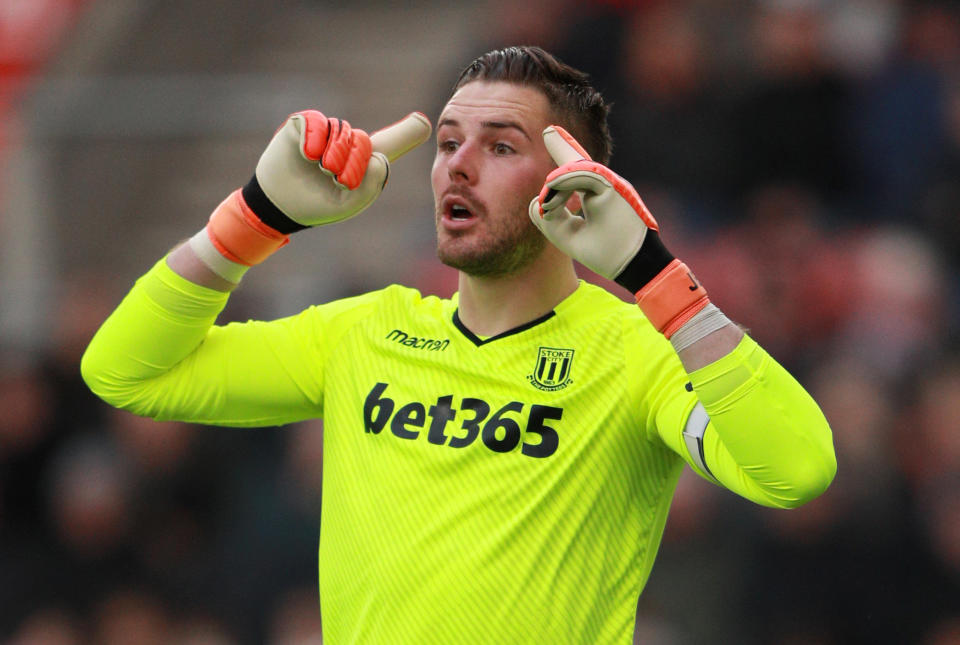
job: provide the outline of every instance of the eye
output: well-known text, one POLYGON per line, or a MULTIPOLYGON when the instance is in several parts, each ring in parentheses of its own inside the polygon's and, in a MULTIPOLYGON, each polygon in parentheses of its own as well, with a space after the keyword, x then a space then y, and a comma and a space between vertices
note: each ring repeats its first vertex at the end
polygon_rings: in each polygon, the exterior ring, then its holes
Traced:
POLYGON ((494 145, 494 150, 495 154, 500 155, 507 155, 511 154, 516 151, 509 145, 505 143, 501 142, 494 145))
POLYGON ((459 147, 459 143, 457 141, 450 139, 445 140, 438 142, 438 150, 445 152, 453 152, 459 147))

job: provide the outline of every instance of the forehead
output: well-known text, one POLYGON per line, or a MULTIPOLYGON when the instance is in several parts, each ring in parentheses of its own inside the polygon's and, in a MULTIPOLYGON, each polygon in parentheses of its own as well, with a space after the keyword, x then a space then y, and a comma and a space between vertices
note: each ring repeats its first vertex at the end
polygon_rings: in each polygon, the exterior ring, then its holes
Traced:
POLYGON ((503 81, 472 81, 459 88, 449 100, 440 115, 440 121, 448 119, 460 122, 475 119, 481 121, 496 119, 518 122, 541 128, 549 123, 549 104, 543 93, 533 88, 503 81))

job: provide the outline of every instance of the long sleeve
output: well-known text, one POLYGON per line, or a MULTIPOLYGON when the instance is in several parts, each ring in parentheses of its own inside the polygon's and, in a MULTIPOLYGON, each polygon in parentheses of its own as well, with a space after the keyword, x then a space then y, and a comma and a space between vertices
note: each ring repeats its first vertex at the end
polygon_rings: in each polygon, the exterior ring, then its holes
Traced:
POLYGON ((110 404, 144 416, 212 424, 246 426, 279 424, 320 414, 322 407, 321 370, 304 368, 318 360, 311 328, 314 322, 307 312, 290 318, 273 321, 214 326, 214 322, 226 303, 228 294, 198 286, 175 274, 162 259, 136 284, 95 335, 82 359, 81 372, 91 390, 110 404))
MULTIPOLYGON (((726 488, 762 505, 792 509, 818 496, 828 487, 837 470, 830 426, 815 401, 793 377, 753 340, 745 336, 738 346, 727 356, 690 374, 689 380, 697 397, 710 419, 702 438, 703 460, 713 477, 726 488)), ((680 453, 687 448, 681 432, 665 425, 660 430, 665 441, 680 453)))

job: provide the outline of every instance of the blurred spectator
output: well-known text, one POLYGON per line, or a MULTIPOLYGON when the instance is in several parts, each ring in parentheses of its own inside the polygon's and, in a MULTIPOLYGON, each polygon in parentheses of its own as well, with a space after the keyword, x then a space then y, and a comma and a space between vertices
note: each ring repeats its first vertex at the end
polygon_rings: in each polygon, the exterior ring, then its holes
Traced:
POLYGON ((905 409, 898 428, 897 446, 904 471, 918 489, 936 490, 936 482, 949 482, 950 476, 960 474, 960 359, 956 356, 944 356, 920 374, 916 382, 916 395, 911 407, 905 409))
POLYGON ((288 440, 284 460, 284 477, 288 480, 286 486, 292 506, 298 509, 307 517, 319 517, 321 504, 323 469, 323 420, 312 420, 297 425, 291 429, 291 435, 288 440))
POLYGON ((803 184, 765 184, 748 196, 747 210, 741 222, 711 235, 698 237, 699 245, 691 249, 688 261, 710 291, 712 297, 732 318, 752 329, 757 340, 785 365, 795 369, 802 368, 819 357, 813 353, 851 313, 850 293, 857 290, 850 282, 858 280, 853 269, 854 260, 846 249, 845 235, 827 230, 823 205, 815 193, 803 184))
POLYGON ((925 636, 923 641, 923 645, 955 645, 960 642, 960 616, 955 616, 935 625, 925 636))
POLYGON ((941 260, 928 240, 911 230, 897 226, 871 229, 847 247, 846 255, 856 263, 849 272, 834 274, 843 278, 836 283, 847 295, 850 308, 843 327, 837 330, 835 351, 854 354, 869 368, 886 378, 894 380, 906 376, 920 362, 938 354, 940 341, 947 334, 949 322, 943 296, 949 289, 941 260))
POLYGON ((765 529, 754 553, 749 586, 762 598, 759 614, 769 618, 753 622, 751 631, 757 642, 885 643, 910 642, 909 627, 902 615, 902 603, 909 598, 903 587, 906 534, 901 519, 905 513, 903 482, 898 472, 891 441, 895 402, 891 389, 867 366, 853 360, 837 359, 821 364, 810 378, 810 391, 821 406, 834 431, 838 460, 838 478, 827 492, 798 513, 761 511, 765 529))
POLYGON ((485 8, 486 20, 485 29, 492 37, 491 47, 498 47, 523 44, 536 45, 553 52, 561 47, 571 36, 571 31, 582 27, 579 3, 574 0, 530 0, 521 4, 507 0, 492 0, 485 8), (549 21, 543 18, 550 15, 549 21))
POLYGON ((163 423, 118 410, 111 410, 109 414, 114 422, 110 427, 116 442, 124 454, 144 476, 151 478, 163 477, 174 473, 185 460, 197 429, 184 423, 170 422, 163 423))
POLYGON ((49 398, 45 382, 34 366, 25 363, 21 360, 7 359, 0 372, 0 459, 8 459, 29 451, 42 441, 47 430, 51 412, 46 404, 49 398))
POLYGON ((66 445, 52 465, 49 484, 50 504, 54 524, 67 549, 81 559, 96 559, 109 553, 122 544, 127 533, 132 527, 131 474, 125 462, 121 460, 109 445, 98 438, 85 438, 66 445))
POLYGON ((280 601, 273 612, 270 629, 267 641, 268 645, 322 645, 322 625, 319 609, 319 600, 314 586, 290 590, 280 601))
POLYGON ((747 191, 770 182, 796 182, 832 200, 842 197, 849 188, 848 142, 844 122, 848 97, 848 88, 836 70, 831 67, 824 51, 825 18, 816 3, 791 2, 787 3, 760 3, 749 30, 747 46, 751 56, 752 73, 746 93, 737 106, 735 121, 737 149, 742 151, 743 169, 740 185, 747 191))
POLYGON ((830 65, 855 82, 873 75, 887 63, 896 45, 898 25, 903 3, 898 0, 848 0, 841 2, 824 3, 821 7, 825 22, 822 33, 824 53, 830 65))
POLYGON ((898 220, 911 211, 913 201, 923 199, 922 191, 949 137, 946 133, 950 126, 942 114, 948 107, 947 83, 960 69, 960 18, 956 7, 947 2, 907 3, 899 40, 899 55, 890 60, 887 66, 860 89, 849 120, 855 144, 851 149, 856 152, 858 189, 864 216, 873 222, 880 218, 898 220))
POLYGON ((934 245, 946 262, 953 277, 953 285, 944 285, 945 293, 942 300, 951 321, 960 321, 960 281, 956 280, 960 273, 960 194, 960 63, 948 77, 944 95, 942 116, 945 134, 940 151, 930 172, 926 175, 925 182, 915 203, 911 204, 910 213, 918 213, 918 219, 908 218, 908 222, 924 231, 928 240, 934 245))
POLYGON ((0 354, 0 535, 41 530, 42 521, 40 510, 43 506, 38 472, 43 466, 50 446, 54 440, 51 433, 50 385, 39 368, 20 359, 0 354))
POLYGON ((167 610, 160 600, 150 594, 130 589, 119 590, 104 598, 94 612, 94 641, 100 645, 166 645, 170 642, 171 632, 171 620, 167 610))
POLYGON ((739 564, 750 549, 749 534, 754 528, 742 502, 714 484, 705 481, 691 471, 685 469, 678 482, 658 558, 638 605, 638 633, 642 631, 651 642, 686 643, 712 642, 722 633, 724 641, 741 642, 748 634, 738 613, 745 589, 743 584, 745 578, 739 564))
POLYGON ((945 638, 945 625, 960 618, 960 483, 960 359, 955 355, 943 357, 921 373, 911 389, 897 423, 895 444, 909 488, 910 510, 905 516, 911 540, 909 575, 907 581, 912 591, 907 613, 919 628, 938 634, 937 639, 945 638))
POLYGON ((730 125, 732 101, 711 53, 715 48, 691 7, 682 3, 662 3, 646 11, 638 12, 624 26, 623 51, 619 64, 622 70, 613 99, 611 118, 615 149, 612 167, 638 186, 652 185, 671 191, 684 202, 687 214, 704 208, 712 218, 723 218, 722 201, 730 198, 740 159, 736 152, 734 132, 730 125))
POLYGON ((82 645, 87 642, 82 630, 76 618, 61 610, 52 608, 43 608, 35 611, 25 619, 7 643, 9 645, 82 645))
POLYGON ((226 627, 218 620, 209 616, 197 615, 179 619, 174 626, 174 635, 169 642, 179 645, 234 645, 238 642, 226 627))
POLYGON ((655 616, 640 611, 637 616, 633 641, 634 645, 678 645, 688 641, 680 636, 678 628, 669 622, 655 616))

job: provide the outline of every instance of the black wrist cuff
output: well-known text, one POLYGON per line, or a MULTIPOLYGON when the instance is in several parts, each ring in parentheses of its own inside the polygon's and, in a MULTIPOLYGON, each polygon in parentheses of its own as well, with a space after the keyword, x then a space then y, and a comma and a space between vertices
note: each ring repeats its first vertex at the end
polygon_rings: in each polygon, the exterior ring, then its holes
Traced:
POLYGON ((614 278, 615 282, 634 293, 638 292, 676 258, 665 248, 657 231, 648 230, 640 249, 619 275, 614 278))
POLYGON ((287 216, 275 205, 270 201, 261 188, 254 173, 250 180, 242 189, 242 196, 247 205, 264 224, 281 233, 287 235, 304 229, 308 227, 298 223, 287 216))

